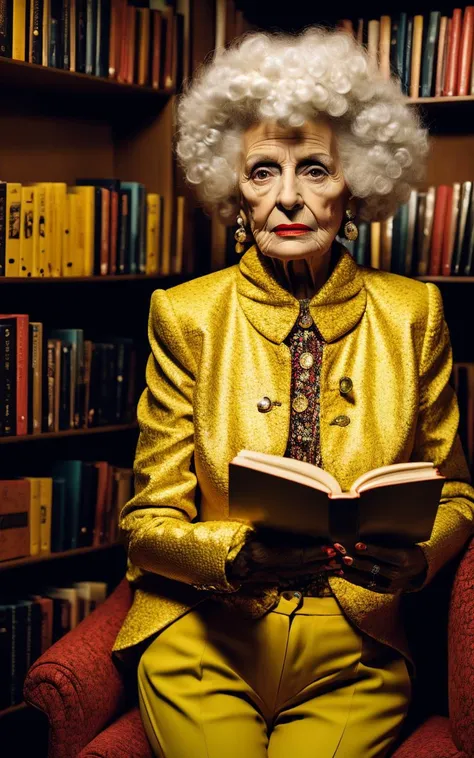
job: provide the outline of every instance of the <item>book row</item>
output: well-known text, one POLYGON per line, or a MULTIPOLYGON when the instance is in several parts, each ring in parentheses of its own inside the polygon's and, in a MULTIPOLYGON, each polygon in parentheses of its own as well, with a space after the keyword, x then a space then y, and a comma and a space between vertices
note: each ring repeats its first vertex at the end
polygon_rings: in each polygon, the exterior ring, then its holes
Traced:
POLYGON ((157 0, 149 2, 136 2, 124 0, 2 0, 2 23, 0 27, 0 56, 101 77, 111 77, 123 83, 149 86, 155 89, 172 89, 182 81, 182 62, 184 38, 184 19, 182 14, 176 14, 172 6, 157 0))
POLYGON ((64 182, 49 182, 27 185, 14 182, 0 182, 0 276, 13 277, 76 277, 97 275, 144 274, 155 275, 160 273, 160 253, 162 246, 162 219, 163 197, 154 193, 146 193, 144 185, 136 182, 122 182, 118 180, 78 179, 76 185, 68 187, 64 182))
POLYGON ((468 6, 463 9, 455 8, 449 17, 436 10, 424 15, 413 15, 403 12, 393 16, 386 15, 373 19, 359 19, 354 23, 347 18, 339 22, 339 27, 345 29, 366 46, 370 57, 375 61, 386 78, 395 75, 399 78, 404 93, 414 98, 419 97, 467 95, 474 94, 473 39, 474 31, 474 6, 468 6))
POLYGON ((474 276, 474 204, 473 181, 450 185, 431 186, 425 191, 412 190, 408 203, 401 205, 394 216, 385 221, 359 224, 359 235, 354 244, 343 241, 358 263, 409 276, 474 276))
POLYGON ((58 460, 53 463, 50 477, 27 477, 0 481, 0 561, 67 551, 83 547, 95 547, 116 542, 118 538, 118 519, 121 508, 131 498, 132 484, 132 470, 115 466, 103 461, 58 460))
POLYGON ((460 363, 453 366, 453 382, 458 399, 460 413, 459 432, 460 437, 467 460, 471 470, 474 471, 474 363, 460 363))
POLYGON ((136 354, 132 339, 114 337, 104 342, 85 340, 83 329, 57 329, 45 330, 42 322, 30 322, 28 314, 0 314, 0 436, 18 436, 107 425, 130 423, 134 420, 136 403, 135 390, 136 354))
POLYGON ((36 592, 11 602, 5 597, 0 604, 0 710, 21 703, 24 680, 29 669, 37 659, 65 634, 75 627, 106 599, 108 592, 107 583, 92 581, 73 582, 71 587, 51 586, 39 587, 36 592))

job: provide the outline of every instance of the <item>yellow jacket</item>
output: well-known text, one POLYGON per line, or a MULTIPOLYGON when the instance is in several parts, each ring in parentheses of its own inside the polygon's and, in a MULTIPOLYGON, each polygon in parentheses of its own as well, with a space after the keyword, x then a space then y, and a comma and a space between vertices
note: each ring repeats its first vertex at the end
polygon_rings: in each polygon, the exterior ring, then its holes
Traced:
MULTIPOLYGON (((214 592, 233 592, 235 600, 257 617, 275 603, 276 589, 251 601, 226 580, 226 564, 248 537, 250 527, 226 519, 228 512, 228 462, 243 448, 284 456, 289 432, 291 379, 290 350, 283 342, 299 314, 299 301, 276 281, 270 261, 254 247, 244 254, 239 264, 166 290, 156 290, 150 303, 149 338, 152 350, 147 367, 147 386, 138 405, 140 435, 135 462, 135 497, 122 508, 120 527, 128 545, 127 577, 135 587, 134 602, 112 648, 120 655, 165 627, 214 592), (266 413, 258 412, 257 403, 264 396, 282 403, 266 413)), ((429 565, 427 581, 461 548, 473 530, 474 493, 457 435, 459 414, 456 398, 449 383, 453 357, 438 287, 388 273, 359 267, 344 248, 330 277, 310 303, 310 312, 324 340, 320 396, 322 465, 347 489, 360 474, 376 467, 411 460, 432 460, 446 477, 432 538, 422 545, 429 565), (339 378, 350 377, 354 387, 349 396, 340 393, 339 378), (341 414, 351 418, 347 427, 330 423, 341 414)), ((331 588, 347 616, 364 632, 408 655, 399 612, 400 595, 381 594, 351 584, 342 577, 332 577, 331 588)))

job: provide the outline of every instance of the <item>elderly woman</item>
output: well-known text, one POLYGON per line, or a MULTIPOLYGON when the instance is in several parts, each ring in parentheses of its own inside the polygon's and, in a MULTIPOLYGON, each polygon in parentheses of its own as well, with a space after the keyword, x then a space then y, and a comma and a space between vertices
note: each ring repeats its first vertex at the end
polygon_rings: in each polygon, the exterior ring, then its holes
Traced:
POLYGON ((188 178, 206 204, 237 223, 237 250, 242 253, 246 238, 253 241, 238 265, 153 294, 149 332, 152 353, 147 368, 147 387, 139 403, 140 438, 135 461, 136 495, 122 510, 121 527, 128 541, 128 578, 135 588, 134 603, 113 647, 118 654, 139 650, 138 684, 143 722, 154 752, 167 758, 289 758, 371 758, 387 755, 405 715, 410 697, 409 654, 399 615, 401 593, 422 588, 448 559, 457 554, 472 531, 474 494, 457 436, 458 407, 449 382, 452 357, 440 294, 436 286, 358 266, 335 236, 356 237, 358 219, 384 219, 409 197, 410 183, 419 178, 427 147, 426 136, 395 82, 381 80, 361 48, 345 34, 312 29, 298 36, 253 34, 221 53, 200 74, 180 102, 178 154, 188 178), (326 545, 287 534, 279 539, 228 518, 228 463, 243 448, 314 462, 328 471, 346 488, 366 470, 400 461, 432 461, 446 478, 431 540, 404 551, 372 545, 326 545))

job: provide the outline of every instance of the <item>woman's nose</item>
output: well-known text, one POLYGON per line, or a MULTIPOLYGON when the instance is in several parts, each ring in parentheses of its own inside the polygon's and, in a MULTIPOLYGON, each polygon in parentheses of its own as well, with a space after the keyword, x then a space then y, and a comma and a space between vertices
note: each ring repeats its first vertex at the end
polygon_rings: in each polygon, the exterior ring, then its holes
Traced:
POLYGON ((292 210, 301 207, 303 204, 302 197, 299 190, 298 179, 294 172, 289 171, 284 173, 281 179, 281 186, 278 198, 278 203, 286 210, 292 210))

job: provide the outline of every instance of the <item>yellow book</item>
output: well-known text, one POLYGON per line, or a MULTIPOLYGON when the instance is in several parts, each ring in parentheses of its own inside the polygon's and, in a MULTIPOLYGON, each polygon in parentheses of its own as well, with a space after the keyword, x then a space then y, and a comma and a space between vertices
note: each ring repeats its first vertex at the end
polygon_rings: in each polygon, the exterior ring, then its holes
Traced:
POLYGON ((413 25, 412 51, 410 85, 410 97, 414 98, 419 96, 420 88, 421 61, 422 55, 423 29, 423 15, 415 15, 413 25))
POLYGON ((52 276, 53 266, 53 184, 48 182, 46 183, 41 183, 37 186, 41 189, 40 196, 40 214, 43 208, 42 220, 40 218, 40 232, 42 251, 40 254, 41 259, 40 263, 44 269, 43 276, 48 277, 52 276))
MULTIPOLYGON (((51 26, 51 0, 43 0, 43 12, 42 35, 42 66, 49 66, 49 57, 51 38, 50 32, 51 26)), ((33 2, 31 5, 34 6, 33 2)))
POLYGON ((160 236, 161 214, 161 196, 154 193, 147 193, 147 242, 146 265, 146 274, 149 275, 157 274, 159 269, 159 256, 160 236))
POLYGON ((393 225, 393 216, 381 222, 380 227, 380 268, 385 271, 391 271, 392 247, 393 225))
POLYGON ((43 184, 36 184, 36 191, 35 216, 34 244, 35 250, 35 262, 36 270, 34 275, 40 277, 44 277, 48 275, 46 235, 46 186, 43 184))
POLYGON ((379 63, 379 50, 380 28, 380 22, 375 19, 368 21, 368 44, 367 49, 370 60, 378 67, 379 63))
POLYGON ((66 208, 67 186, 65 183, 52 183, 52 190, 53 225, 52 248, 52 277, 61 277, 63 255, 65 246, 66 234, 66 208))
POLYGON ((381 243, 381 222, 371 222, 371 243, 370 260, 370 264, 372 268, 380 269, 381 243))
POLYGON ((47 554, 51 553, 51 535, 52 513, 52 502, 53 482, 52 478, 45 477, 39 478, 40 488, 40 554, 47 554))
POLYGON ((83 259, 83 276, 92 276, 94 269, 94 232, 95 210, 95 187, 89 186, 77 186, 71 189, 77 194, 80 199, 81 207, 81 226, 83 237, 82 241, 83 259))
POLYGON ((7 277, 19 277, 20 253, 20 238, 21 216, 21 197, 22 185, 19 183, 9 183, 7 185, 7 205, 6 210, 8 231, 6 237, 6 271, 5 273, 7 277))
POLYGON ((391 35, 391 17, 386 15, 380 17, 380 23, 379 32, 380 36, 379 41, 379 49, 380 71, 385 79, 390 79, 390 57, 391 35))
POLYGON ((68 238, 63 257, 62 270, 62 275, 66 277, 73 277, 82 275, 82 260, 78 260, 78 238, 79 234, 78 223, 78 204, 79 196, 73 193, 68 192, 66 200, 66 213, 68 234, 68 238), (78 274, 78 267, 80 267, 80 271, 78 274))
POLYGON ((13 28, 12 51, 12 58, 18 60, 25 61, 26 45, 26 0, 17 0, 12 4, 13 10, 13 28))
POLYGON ((40 533, 41 517, 40 504, 41 500, 40 491, 40 480, 35 477, 25 477, 23 478, 30 482, 30 509, 29 513, 30 519, 30 555, 38 555, 40 552, 40 533))
POLYGON ((20 238, 20 258, 19 277, 29 277, 33 276, 35 270, 34 253, 34 240, 33 236, 34 226, 35 187, 27 186, 23 186, 21 192, 21 215, 20 238))

